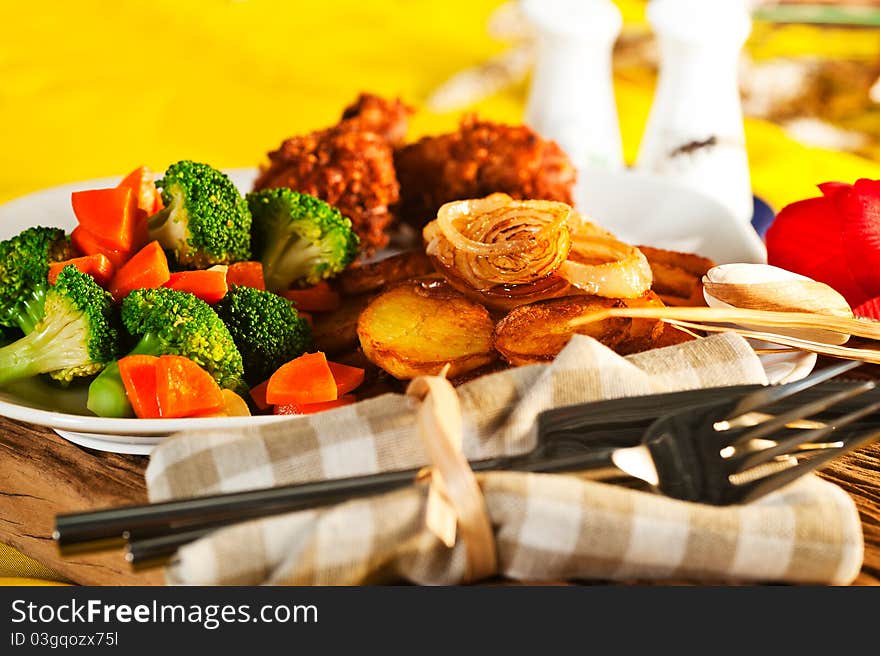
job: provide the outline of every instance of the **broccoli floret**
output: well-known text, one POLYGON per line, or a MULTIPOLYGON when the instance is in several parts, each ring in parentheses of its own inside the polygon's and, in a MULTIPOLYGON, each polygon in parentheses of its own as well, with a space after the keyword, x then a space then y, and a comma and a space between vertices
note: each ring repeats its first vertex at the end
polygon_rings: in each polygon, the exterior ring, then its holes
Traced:
POLYGON ((45 295, 44 316, 26 336, 0 349, 0 384, 45 373, 68 384, 73 378, 95 374, 118 355, 120 339, 115 307, 111 295, 101 288, 92 277, 81 272, 73 266, 67 266, 60 272, 54 285, 49 287, 45 295))
MULTIPOLYGON (((146 354, 153 355, 174 354, 188 357, 210 373, 220 386, 237 391, 244 391, 242 358, 227 328, 208 304, 189 293, 165 288, 133 290, 122 302, 121 311, 122 322, 130 334, 140 340, 129 354, 146 354)), ((114 361, 92 383, 89 389, 87 407, 97 415, 108 417, 132 416, 133 412, 126 396, 117 365, 114 361)))
POLYGON ((294 286, 313 285, 342 271, 356 256, 359 242, 349 219, 342 216, 337 209, 315 197, 285 188, 278 188, 251 192, 246 198, 253 219, 252 242, 254 257, 262 261, 267 288, 278 293, 294 286))
POLYGON ((221 301, 214 305, 214 309, 226 325, 242 355, 246 381, 252 386, 264 381, 280 366, 306 352, 311 345, 312 334, 308 323, 300 317, 290 301, 271 292, 244 286, 233 286, 221 301))
POLYGON ((46 291, 49 287, 47 279, 49 264, 69 259, 72 254, 71 242, 62 229, 47 227, 32 227, 11 238, 0 243, 0 325, 20 329, 27 335, 42 317, 46 291))
POLYGON ((157 188, 161 188, 165 208, 151 217, 148 222, 150 238, 158 241, 180 268, 205 268, 218 264, 227 264, 250 259, 251 219, 246 202, 230 179, 223 173, 207 165, 190 161, 182 161, 170 166, 162 179, 156 181, 157 188))

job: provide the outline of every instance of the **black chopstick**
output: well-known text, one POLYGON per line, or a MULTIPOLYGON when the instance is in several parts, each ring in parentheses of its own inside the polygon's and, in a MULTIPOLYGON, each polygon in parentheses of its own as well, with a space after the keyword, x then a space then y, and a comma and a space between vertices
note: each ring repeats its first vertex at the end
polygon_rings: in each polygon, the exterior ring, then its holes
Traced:
MULTIPOLYGON (((146 545, 176 545, 171 552, 201 530, 210 531, 225 525, 272 515, 335 504, 354 498, 391 491, 413 483, 418 470, 412 469, 364 476, 178 500, 154 504, 121 507, 83 513, 58 515, 53 536, 63 553, 90 550, 90 545, 102 545, 109 539, 127 538, 137 554, 142 553, 137 545, 149 540, 159 540, 146 545), (160 540, 180 535, 179 540, 160 540)), ((470 465, 476 471, 505 470, 555 472, 609 465, 612 449, 602 449, 551 458, 534 456, 499 458, 474 462, 470 465)), ((135 561, 140 559, 133 553, 129 560, 135 561)), ((152 546, 149 557, 156 556, 152 546)))
MULTIPOLYGON (((357 496, 386 492, 412 483, 419 469, 409 469, 362 476, 176 500, 167 502, 109 508, 103 510, 57 515, 53 538, 64 553, 85 543, 96 543, 110 539, 124 538, 129 533, 147 535, 161 533, 177 524, 237 521, 239 517, 252 518, 308 508, 357 496)), ((517 458, 500 458, 473 463, 475 467, 483 470, 511 468, 517 458)))
POLYGON ((137 570, 146 569, 166 565, 180 547, 206 536, 218 527, 205 526, 166 535, 161 535, 130 542, 127 548, 125 559, 137 570))

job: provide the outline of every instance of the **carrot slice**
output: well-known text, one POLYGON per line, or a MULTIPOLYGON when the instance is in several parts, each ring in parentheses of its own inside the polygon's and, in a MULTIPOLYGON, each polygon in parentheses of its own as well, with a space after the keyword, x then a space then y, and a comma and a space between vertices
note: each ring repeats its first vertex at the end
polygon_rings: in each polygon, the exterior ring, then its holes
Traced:
POLYGON ((67 266, 71 265, 76 267, 80 271, 92 276, 100 286, 105 288, 114 275, 114 268, 111 262, 105 255, 99 253, 97 254, 84 256, 50 264, 48 274, 48 280, 50 284, 54 284, 60 271, 67 266))
POLYGON ((266 290, 262 263, 258 261, 246 261, 230 264, 227 271, 227 283, 232 286, 232 284, 251 287, 262 290, 266 290))
POLYGON ((124 178, 117 187, 122 188, 130 188, 134 192, 138 210, 134 225, 132 245, 131 250, 138 250, 148 243, 149 239, 148 230, 148 218, 163 207, 160 193, 155 185, 153 172, 145 166, 141 166, 133 171, 124 178))
POLYGON ((130 258, 116 273, 111 282, 109 289, 114 298, 118 301, 124 298, 134 289, 162 287, 169 279, 170 273, 166 256, 158 242, 153 241, 130 258))
POLYGON ((305 354, 283 365, 270 377, 266 392, 266 400, 269 404, 278 405, 290 403, 307 404, 337 400, 337 386, 323 352, 305 354))
POLYGON ((129 188, 98 189, 71 193, 71 200, 74 212, 80 225, 90 231, 98 241, 110 248, 118 250, 132 250, 134 246, 135 223, 139 219, 136 194, 129 188))
POLYGON ((118 360, 119 370, 127 396, 137 417, 142 418, 156 418, 160 417, 157 395, 157 364, 160 358, 150 355, 129 355, 118 360))
POLYGON ((78 252, 84 255, 90 255, 101 254, 108 258, 115 269, 121 268, 131 256, 131 252, 113 249, 108 247, 103 244, 89 231, 81 226, 77 226, 71 233, 71 242, 78 252))
POLYGON ((354 395, 345 395, 335 400, 320 403, 304 404, 287 404, 275 405, 273 409, 273 414, 280 415, 301 415, 312 414, 355 403, 356 399, 354 395))
POLYGON ((154 182, 154 174, 147 166, 142 166, 137 168, 127 175, 119 184, 116 188, 131 188, 135 195, 137 207, 147 216, 151 215, 155 212, 156 200, 157 196, 161 205, 161 196, 154 182))
POLYGON ((312 287, 301 289, 288 290, 281 295, 290 300, 295 302, 297 310, 302 310, 308 312, 332 311, 338 308, 340 304, 340 298, 338 293, 332 289, 325 280, 312 287))
POLYGON ((223 408, 209 413, 193 415, 195 417, 220 417, 251 416, 250 411, 244 399, 233 391, 228 389, 222 389, 221 392, 224 400, 224 404, 223 408))
POLYGON ((266 399, 266 394, 269 382, 268 379, 250 389, 249 394, 257 408, 261 411, 269 410, 272 406, 272 404, 268 403, 266 399))
POLYGON ((346 365, 334 362, 327 362, 332 373, 337 386, 337 394, 340 396, 352 391, 362 384, 364 380, 365 370, 361 368, 346 365))
POLYGON ((178 418, 210 413, 221 410, 225 404, 224 397, 220 388, 211 375, 197 364, 186 357, 174 355, 164 355, 159 357, 156 367, 156 395, 160 416, 178 418))
POLYGON ((228 290, 225 270, 196 270, 171 273, 167 282, 162 286, 188 292, 210 304, 216 303, 225 296, 228 290))

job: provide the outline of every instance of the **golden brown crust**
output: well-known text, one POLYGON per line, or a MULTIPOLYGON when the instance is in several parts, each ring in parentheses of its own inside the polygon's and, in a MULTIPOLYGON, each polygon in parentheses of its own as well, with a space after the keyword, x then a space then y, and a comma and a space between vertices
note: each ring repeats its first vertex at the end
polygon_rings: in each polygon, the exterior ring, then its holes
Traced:
POLYGON ((659 295, 665 304, 675 306, 705 306, 702 287, 702 278, 709 269, 715 266, 715 262, 699 255, 668 250, 645 246, 638 246, 649 262, 653 275, 652 290, 659 295))
POLYGON ((473 116, 463 118, 458 132, 426 138, 402 148, 395 153, 395 163, 401 186, 401 198, 397 210, 398 216, 418 228, 435 218, 440 205, 455 200, 483 197, 495 192, 504 192, 516 199, 540 199, 561 201, 572 205, 575 170, 570 160, 556 143, 542 138, 526 126, 508 126, 480 120, 473 116))
POLYGON ((653 345, 653 348, 661 348, 676 345, 697 339, 694 335, 688 333, 669 325, 665 325, 663 332, 653 345))
POLYGON ((391 148, 384 138, 375 133, 337 127, 285 140, 278 150, 269 153, 269 165, 261 172, 254 185, 255 190, 270 188, 285 187, 316 196, 338 208, 343 215, 351 219, 355 231, 361 239, 362 249, 368 252, 384 247, 389 240, 386 231, 394 219, 388 207, 398 200, 398 185, 394 169, 391 148))
POLYGON ((548 300, 518 307, 513 310, 496 325, 494 336, 495 347, 509 363, 516 365, 534 364, 552 361, 566 345, 574 334, 589 335, 622 355, 650 349, 663 332, 663 323, 655 320, 634 320, 623 318, 612 318, 577 326, 572 326, 572 321, 604 309, 630 307, 663 306, 656 294, 649 292, 640 299, 613 299, 583 295, 548 300))
POLYGON ((337 280, 337 286, 345 295, 354 295, 375 292, 389 285, 409 279, 433 273, 435 269, 430 258, 422 251, 405 251, 377 261, 365 264, 355 264, 342 273, 337 280))
POLYGON ((453 289, 442 279, 432 278, 401 283, 375 297, 360 315, 357 332, 364 353, 371 361, 398 379, 411 379, 420 375, 437 375, 446 363, 452 365, 447 376, 456 377, 492 362, 496 357, 492 342, 493 321, 484 307, 469 300, 453 289))
POLYGON ((333 354, 355 348, 358 343, 357 327, 359 316, 372 297, 368 295, 361 295, 357 296, 344 297, 336 310, 328 312, 314 313, 313 318, 313 340, 318 349, 327 353, 333 354))
POLYGON ((408 126, 408 118, 413 112, 413 108, 405 104, 399 99, 389 100, 373 94, 361 93, 354 103, 345 108, 340 121, 345 123, 350 127, 356 120, 361 131, 375 132, 381 136, 393 147, 398 147, 403 144, 408 126))
POLYGON ((399 186, 394 166, 392 146, 401 141, 406 129, 410 109, 398 100, 389 101, 372 95, 363 94, 345 110, 341 121, 337 126, 286 139, 278 149, 269 153, 269 164, 263 168, 254 185, 254 190, 285 187, 316 196, 338 208, 343 215, 351 219, 355 231, 360 238, 362 250, 370 254, 388 243, 387 231, 394 219, 389 207, 399 200, 399 186))

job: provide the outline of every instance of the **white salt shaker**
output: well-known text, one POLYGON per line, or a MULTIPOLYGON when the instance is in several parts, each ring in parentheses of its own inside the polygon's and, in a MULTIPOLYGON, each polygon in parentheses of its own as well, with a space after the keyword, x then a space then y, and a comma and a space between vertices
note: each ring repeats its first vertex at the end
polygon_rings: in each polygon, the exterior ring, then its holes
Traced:
POLYGON ((743 125, 743 117, 737 74, 740 53, 752 27, 746 0, 651 0, 648 6, 648 18, 657 35, 660 52, 660 71, 657 89, 637 160, 637 168, 673 178, 696 190, 713 197, 725 205, 742 221, 749 222, 753 215, 753 203, 743 125))
POLYGON ((612 49, 622 27, 621 13, 610 0, 522 0, 522 10, 534 29, 536 40, 536 59, 524 121, 543 136, 557 141, 578 169, 588 166, 618 169, 623 167, 622 145, 612 80, 612 49))

